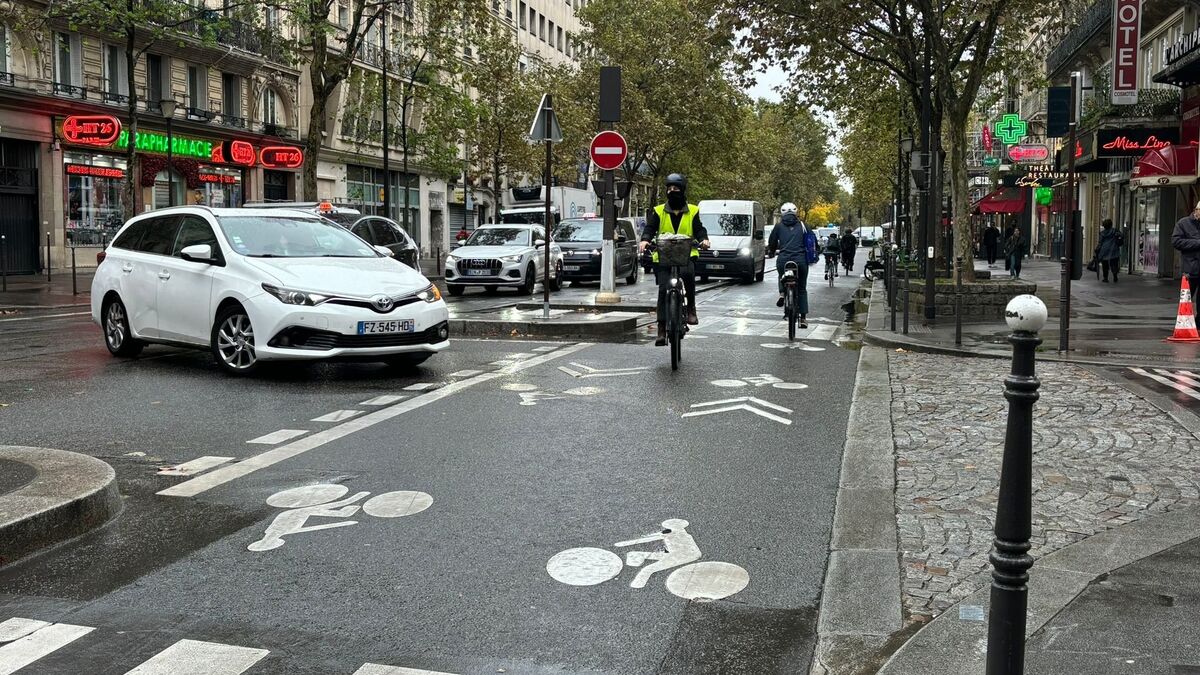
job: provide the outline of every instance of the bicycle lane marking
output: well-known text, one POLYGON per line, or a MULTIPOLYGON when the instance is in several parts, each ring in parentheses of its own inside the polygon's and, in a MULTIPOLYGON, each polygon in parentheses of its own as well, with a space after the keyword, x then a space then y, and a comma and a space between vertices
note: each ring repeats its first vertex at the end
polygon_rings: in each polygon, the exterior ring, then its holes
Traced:
POLYGON ((341 438, 425 406, 477 385, 526 370, 591 347, 593 343, 577 343, 491 372, 483 373, 467 379, 450 383, 440 388, 351 420, 312 435, 223 467, 158 492, 158 496, 193 497, 224 484, 304 453, 341 438))

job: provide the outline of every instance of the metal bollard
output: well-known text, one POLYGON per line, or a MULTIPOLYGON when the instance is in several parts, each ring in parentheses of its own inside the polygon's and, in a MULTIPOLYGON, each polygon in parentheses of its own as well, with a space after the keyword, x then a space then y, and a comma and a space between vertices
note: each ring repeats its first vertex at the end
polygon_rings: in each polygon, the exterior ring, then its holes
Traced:
POLYGON ((909 259, 911 259, 911 252, 905 261, 904 268, 903 305, 903 334, 906 335, 909 333, 909 317, 910 311, 909 304, 910 282, 909 284, 910 274, 909 259))
POLYGON ((0 290, 7 291, 7 252, 6 235, 0 235, 0 280, 2 280, 2 287, 0 290))
POLYGON ((894 250, 889 250, 888 261, 889 261, 890 289, 890 328, 893 333, 897 331, 897 300, 899 296, 896 286, 896 267, 898 260, 898 253, 894 250))
POLYGON ((955 259, 954 267, 955 281, 955 342, 956 346, 961 346, 962 342, 962 272, 963 258, 960 256, 955 259))
POLYGON ((72 288, 72 295, 78 295, 77 286, 76 256, 76 250, 74 246, 70 246, 71 256, 71 266, 72 288))
POLYGON ((45 262, 46 268, 46 278, 48 282, 51 281, 51 234, 48 230, 46 233, 46 258, 45 262))
POLYGON ((1038 398, 1039 381, 1035 374, 1035 350, 1042 342, 1037 333, 1044 327, 1048 315, 1045 305, 1035 295, 1020 295, 1010 301, 1006 309, 1006 322, 1013 332, 1009 339, 1014 348, 1010 375, 1005 380, 1005 398, 1010 401, 1001 471, 993 550, 989 558, 993 567, 989 617, 986 668, 987 675, 1019 675, 1024 672, 1025 641, 1029 570, 1034 562, 1029 554, 1031 533, 1032 433, 1033 407, 1038 398))

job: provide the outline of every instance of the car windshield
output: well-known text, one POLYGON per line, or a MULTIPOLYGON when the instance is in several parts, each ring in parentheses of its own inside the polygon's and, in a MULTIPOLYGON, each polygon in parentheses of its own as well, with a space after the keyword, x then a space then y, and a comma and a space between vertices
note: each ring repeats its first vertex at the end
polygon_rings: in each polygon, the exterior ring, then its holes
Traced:
POLYGON ((603 237, 603 221, 598 219, 568 219, 557 226, 554 232, 554 240, 560 242, 588 242, 601 241, 603 237))
POLYGON ((466 246, 506 246, 513 245, 526 246, 531 245, 531 231, 523 228, 488 228, 476 230, 465 243, 466 246))
POLYGON ((320 218, 263 215, 259 216, 232 216, 219 218, 219 224, 236 252, 249 257, 293 258, 308 257, 343 257, 364 258, 380 256, 370 246, 340 226, 320 218))
POLYGON ((751 216, 744 214, 718 213, 710 213, 700 212, 700 219, 711 236, 748 236, 750 232, 750 226, 751 216))

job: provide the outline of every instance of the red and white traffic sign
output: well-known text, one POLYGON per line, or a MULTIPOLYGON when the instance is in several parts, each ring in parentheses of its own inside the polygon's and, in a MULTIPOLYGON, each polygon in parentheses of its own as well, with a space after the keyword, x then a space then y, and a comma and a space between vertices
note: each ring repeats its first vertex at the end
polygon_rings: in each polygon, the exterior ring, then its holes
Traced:
POLYGON ((599 133, 593 138, 590 148, 590 155, 593 162, 602 170, 612 170, 620 166, 626 159, 628 150, 626 141, 622 135, 615 131, 607 130, 599 133))

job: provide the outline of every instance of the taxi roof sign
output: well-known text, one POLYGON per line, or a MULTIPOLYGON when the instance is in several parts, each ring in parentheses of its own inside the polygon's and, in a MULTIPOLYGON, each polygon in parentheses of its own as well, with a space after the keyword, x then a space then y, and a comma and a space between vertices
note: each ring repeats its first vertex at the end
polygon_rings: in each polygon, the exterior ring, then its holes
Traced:
POLYGON ((318 210, 323 213, 332 212, 334 208, 331 202, 327 200, 320 202, 318 206, 318 210))

